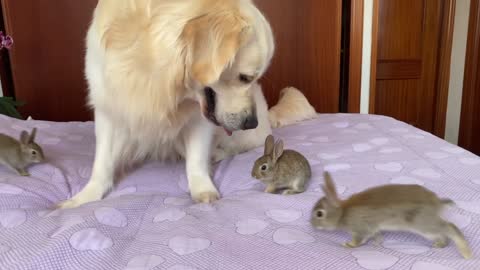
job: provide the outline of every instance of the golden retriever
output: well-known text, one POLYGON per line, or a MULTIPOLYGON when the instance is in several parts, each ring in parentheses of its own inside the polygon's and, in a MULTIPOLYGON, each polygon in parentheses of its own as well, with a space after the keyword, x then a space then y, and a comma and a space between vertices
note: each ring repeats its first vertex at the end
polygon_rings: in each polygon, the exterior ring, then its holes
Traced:
MULTIPOLYGON (((266 71, 274 52, 274 41, 270 25, 251 0, 99 0, 87 35, 86 76, 89 86, 89 102, 95 113, 96 152, 91 177, 86 186, 72 198, 60 204, 60 208, 69 208, 100 199, 113 185, 116 170, 123 164, 151 158, 166 159, 180 155, 185 159, 188 182, 192 198, 198 202, 212 202, 220 197, 209 173, 211 151, 230 147, 221 137, 242 130, 254 130, 262 121, 262 127, 254 131, 259 134, 242 146, 222 153, 215 153, 217 159, 260 145, 270 130, 266 105, 261 120, 257 116, 257 102, 264 102, 263 95, 256 82, 266 71), (223 135, 217 137, 219 127, 223 130, 223 135)), ((243 138, 232 138, 234 142, 243 138)))

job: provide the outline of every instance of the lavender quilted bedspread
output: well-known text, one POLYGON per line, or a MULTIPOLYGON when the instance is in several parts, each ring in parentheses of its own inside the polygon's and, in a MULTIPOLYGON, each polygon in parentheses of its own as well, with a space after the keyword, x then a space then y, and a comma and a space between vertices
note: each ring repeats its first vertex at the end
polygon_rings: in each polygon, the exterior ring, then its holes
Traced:
POLYGON ((150 163, 135 171, 119 183, 103 201, 91 203, 76 209, 57 211, 48 210, 58 202, 69 198, 85 185, 90 174, 94 155, 94 140, 93 123, 59 123, 36 121, 21 121, 0 117, 0 132, 16 136, 24 129, 38 128, 38 141, 43 147, 49 162, 30 167, 31 177, 17 176, 0 167, 0 269, 208 269, 364 269, 457 270, 480 269, 480 158, 464 150, 406 124, 387 117, 364 115, 319 115, 317 119, 273 131, 285 140, 286 148, 293 148, 305 154, 313 167, 313 177, 307 191, 301 195, 285 196, 262 193, 264 187, 250 176, 252 163, 261 154, 261 148, 222 162, 216 169, 215 180, 223 198, 212 205, 194 204, 189 197, 183 164, 150 163), (344 197, 372 186, 391 183, 414 183, 426 186, 440 195, 454 200, 457 205, 446 210, 445 216, 463 230, 474 251, 474 259, 464 260, 453 245, 440 249, 431 249, 431 243, 417 236, 403 233, 387 233, 382 245, 371 243, 356 249, 346 249, 340 245, 350 239, 347 233, 315 231, 309 224, 310 208, 323 193, 319 188, 324 170, 330 170, 337 183, 340 195, 344 197))

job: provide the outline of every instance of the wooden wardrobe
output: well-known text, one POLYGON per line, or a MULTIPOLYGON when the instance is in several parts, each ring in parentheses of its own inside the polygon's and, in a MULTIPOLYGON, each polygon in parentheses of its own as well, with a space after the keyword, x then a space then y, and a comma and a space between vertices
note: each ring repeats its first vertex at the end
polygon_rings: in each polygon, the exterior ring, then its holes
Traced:
MULTIPOLYGON (((12 36, 15 42, 10 54, 10 66, 13 84, 11 91, 18 100, 25 101, 26 105, 20 109, 24 116, 31 116, 35 119, 58 121, 90 120, 93 116, 85 105, 87 91, 84 76, 84 40, 97 0, 2 0, 3 19, 7 33, 12 36)), ((294 86, 301 89, 319 112, 339 112, 339 99, 342 17, 342 0, 255 0, 259 7, 270 21, 274 30, 277 46, 277 50, 270 69, 262 80, 265 94, 269 104, 275 104, 280 90, 287 86, 294 86)))
POLYGON ((448 93, 451 49, 452 47, 455 0, 374 0, 373 22, 371 86, 370 91, 370 113, 387 115, 410 124, 441 137, 444 137, 448 93))

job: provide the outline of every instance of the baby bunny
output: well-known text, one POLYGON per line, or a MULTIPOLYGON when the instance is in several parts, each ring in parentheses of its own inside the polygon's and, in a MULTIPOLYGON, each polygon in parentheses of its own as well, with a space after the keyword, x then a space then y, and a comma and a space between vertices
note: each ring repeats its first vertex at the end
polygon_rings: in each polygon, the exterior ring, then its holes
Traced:
POLYGON ((341 200, 337 195, 334 184, 329 173, 324 172, 325 182, 323 189, 325 196, 317 202, 312 211, 311 223, 315 228, 330 230, 338 229, 350 232, 352 236, 351 241, 343 245, 350 248, 358 247, 382 231, 405 231, 419 234, 433 241, 433 247, 442 248, 448 245, 448 239, 453 240, 463 257, 467 259, 472 257, 472 253, 461 231, 453 224, 441 218, 440 213, 444 205, 453 203, 450 199, 439 199, 436 194, 419 185, 387 185, 372 188, 356 194, 345 200, 341 200))
POLYGON ((15 171, 22 176, 30 176, 26 169, 30 164, 43 162, 44 158, 44 154, 40 146, 34 142, 36 133, 36 129, 35 127, 29 135, 27 131, 22 131, 20 137, 20 141, 6 135, 0 133, 0 165, 3 165, 15 171))
POLYGON ((265 141, 265 146, 264 155, 256 160, 251 173, 253 177, 267 184, 265 192, 272 193, 280 189, 285 189, 282 194, 286 195, 300 193, 305 191, 305 186, 311 176, 311 168, 307 159, 301 154, 293 150, 283 150, 283 141, 279 140, 275 144, 273 135, 268 135, 265 141))

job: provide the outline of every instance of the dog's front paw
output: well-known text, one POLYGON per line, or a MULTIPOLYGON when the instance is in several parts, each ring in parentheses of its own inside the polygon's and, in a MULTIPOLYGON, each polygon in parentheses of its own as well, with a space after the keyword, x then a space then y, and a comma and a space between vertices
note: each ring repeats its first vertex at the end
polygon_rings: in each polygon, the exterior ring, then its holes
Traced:
POLYGON ((198 203, 210 203, 215 201, 219 199, 220 197, 219 193, 210 178, 205 176, 193 176, 189 178, 189 187, 192 199, 198 203))
POLYGON ((214 192, 204 192, 197 194, 192 194, 192 197, 195 202, 200 203, 211 203, 220 199, 220 196, 218 192, 216 191, 214 192))
POLYGON ((89 188, 85 188, 79 193, 70 199, 62 202, 57 205, 58 210, 59 209, 66 209, 75 208, 80 206, 84 204, 100 200, 102 199, 102 193, 96 192, 90 192, 95 189, 89 188))
POLYGON ((72 200, 67 200, 59 203, 56 207, 58 209, 68 209, 75 208, 81 205, 78 201, 71 199, 72 200))

